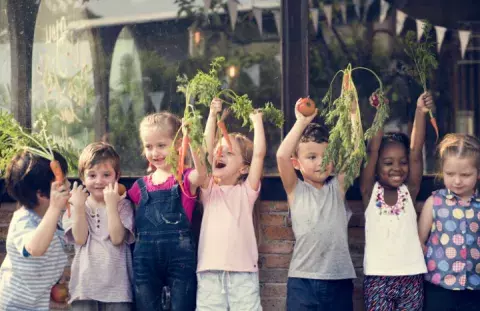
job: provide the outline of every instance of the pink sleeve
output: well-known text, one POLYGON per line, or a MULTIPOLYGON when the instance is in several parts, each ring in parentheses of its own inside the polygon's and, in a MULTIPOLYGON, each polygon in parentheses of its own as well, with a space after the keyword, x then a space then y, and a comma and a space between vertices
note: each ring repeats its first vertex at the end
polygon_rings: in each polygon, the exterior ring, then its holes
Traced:
POLYGON ((128 196, 133 203, 134 203, 137 207, 140 202, 141 196, 141 191, 139 186, 137 182, 135 182, 132 187, 128 190, 128 196))
POLYGON ((200 188, 201 190, 200 195, 201 201, 205 209, 208 205, 209 204, 206 204, 208 201, 212 192, 213 188, 213 178, 210 178, 209 183, 207 188, 200 188))
POLYGON ((255 202, 258 198, 261 188, 261 183, 259 183, 259 185, 258 190, 255 191, 251 186, 247 179, 243 184, 246 189, 246 192, 248 196, 248 200, 251 206, 253 206, 255 202))
POLYGON ((129 244, 130 244, 134 243, 135 239, 134 232, 134 220, 133 209, 129 200, 125 199, 119 202, 118 210, 120 219, 123 225, 128 231, 128 235, 125 239, 125 241, 129 244))

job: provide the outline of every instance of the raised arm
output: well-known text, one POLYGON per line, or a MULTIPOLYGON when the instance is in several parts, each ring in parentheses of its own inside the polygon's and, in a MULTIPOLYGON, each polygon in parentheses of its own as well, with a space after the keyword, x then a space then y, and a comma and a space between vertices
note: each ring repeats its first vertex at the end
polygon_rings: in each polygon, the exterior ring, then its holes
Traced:
POLYGON ((278 149, 276 154, 278 169, 284 188, 288 196, 292 194, 297 182, 297 176, 293 164, 291 160, 292 156, 304 130, 317 114, 318 110, 315 111, 315 113, 308 117, 303 116, 298 110, 300 103, 300 99, 296 102, 295 109, 296 122, 288 134, 283 140, 278 149))
POLYGON ((74 182, 71 192, 71 206, 73 210, 72 217, 73 217, 72 224, 72 235, 76 244, 80 245, 84 245, 87 241, 88 235, 88 226, 86 213, 85 208, 85 204, 88 194, 83 186, 78 184, 77 182, 74 182))
POLYGON ((409 161, 409 176, 407 184, 411 196, 414 202, 419 192, 423 174, 423 147, 425 139, 426 115, 430 109, 434 107, 433 99, 430 93, 427 92, 420 95, 417 101, 417 105, 411 137, 411 141, 409 161))
POLYGON ((361 170, 360 179, 360 188, 362 196, 362 200, 365 208, 367 207, 372 193, 375 182, 376 167, 378 159, 378 154, 383 134, 383 130, 379 130, 375 135, 368 143, 367 148, 367 156, 368 158, 366 166, 361 170))
POLYGON ((211 103, 210 108, 209 114, 205 128, 205 132, 204 135, 206 143, 206 147, 207 157, 210 164, 213 164, 213 157, 215 138, 217 119, 217 115, 222 109, 222 103, 220 99, 214 98, 211 103))
POLYGON ((118 182, 115 182, 115 184, 110 184, 105 187, 104 192, 104 198, 106 207, 107 215, 107 222, 108 230, 111 242, 116 246, 121 245, 124 241, 127 230, 122 223, 120 217, 118 210, 118 205, 121 199, 125 198, 125 195, 121 196, 118 193, 118 182))
POLYGON ((32 256, 43 256, 48 249, 53 238, 54 234, 57 229, 57 224, 62 210, 65 209, 67 202, 70 196, 67 185, 59 182, 53 182, 51 187, 50 198, 50 204, 41 221, 37 228, 35 230, 30 240, 24 246, 27 252, 32 256))
POLYGON ((254 129, 254 144, 252 160, 249 171, 247 180, 248 180, 250 186, 256 191, 257 191, 260 185, 260 180, 263 173, 264 160, 266 153, 266 142, 263 121, 263 115, 261 112, 255 111, 250 116, 254 129))

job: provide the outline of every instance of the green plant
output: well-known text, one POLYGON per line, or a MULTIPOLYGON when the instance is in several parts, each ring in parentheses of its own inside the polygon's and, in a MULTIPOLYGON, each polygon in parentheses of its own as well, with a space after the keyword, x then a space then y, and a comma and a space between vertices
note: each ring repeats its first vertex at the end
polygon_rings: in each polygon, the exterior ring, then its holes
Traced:
POLYGON ((323 166, 324 170, 328 163, 335 163, 336 169, 340 172, 345 173, 345 187, 347 188, 353 183, 354 179, 358 176, 361 164, 367 158, 366 149, 364 141, 370 139, 382 128, 389 114, 389 108, 384 93, 383 85, 379 77, 372 70, 362 67, 358 67, 354 68, 349 64, 346 69, 338 71, 332 80, 330 87, 322 102, 327 105, 327 109, 322 111, 325 118, 325 123, 331 127, 329 138, 329 143, 324 155, 323 166), (370 128, 364 134, 362 123, 357 91, 351 75, 356 70, 365 70, 373 74, 379 83, 379 87, 375 92, 378 101, 376 114, 373 122, 370 128), (332 86, 338 74, 343 74, 341 93, 339 97, 334 100, 332 94, 333 90, 332 86))

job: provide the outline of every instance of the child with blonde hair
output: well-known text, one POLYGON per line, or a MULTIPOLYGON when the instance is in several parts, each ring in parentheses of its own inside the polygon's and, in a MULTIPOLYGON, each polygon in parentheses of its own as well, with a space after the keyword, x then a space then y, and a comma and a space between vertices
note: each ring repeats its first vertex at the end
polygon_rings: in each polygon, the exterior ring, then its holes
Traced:
POLYGON ((260 292, 258 274, 258 251, 253 222, 253 212, 254 204, 259 194, 261 177, 263 173, 263 163, 266 152, 265 136, 261 112, 255 112, 249 115, 254 128, 254 138, 253 142, 245 136, 237 133, 229 135, 229 143, 224 137, 214 145, 217 114, 223 109, 219 99, 214 99, 211 104, 210 111, 205 131, 205 135, 209 160, 212 165, 212 176, 206 180, 201 189, 201 198, 204 209, 198 252, 199 258, 197 270, 198 285, 197 302, 197 310, 244 310, 255 311, 262 310, 260 302, 260 292))
POLYGON ((480 177, 480 140, 473 136, 462 134, 447 134, 439 145, 440 171, 445 187, 433 193, 424 204, 419 222, 419 233, 420 241, 424 246, 426 263, 428 271, 425 275, 425 290, 424 311, 446 311, 455 310, 470 311, 479 310, 480 284, 480 196, 477 188, 480 177))
MULTIPOLYGON (((186 311, 194 310, 196 293, 196 276, 195 271, 197 263, 195 239, 191 227, 192 214, 196 203, 196 193, 199 186, 204 184, 207 173, 206 164, 197 152, 191 152, 194 168, 188 169, 182 175, 183 191, 171 171, 171 167, 166 160, 176 135, 182 126, 182 122, 173 114, 166 112, 161 112, 146 116, 140 123, 140 136, 143 146, 143 152, 150 166, 152 173, 137 180, 127 194, 137 207, 135 216, 136 236, 136 242, 133 255, 134 283, 137 310, 162 310, 170 307, 171 310, 186 311)), ((179 144, 181 139, 176 140, 179 144)))

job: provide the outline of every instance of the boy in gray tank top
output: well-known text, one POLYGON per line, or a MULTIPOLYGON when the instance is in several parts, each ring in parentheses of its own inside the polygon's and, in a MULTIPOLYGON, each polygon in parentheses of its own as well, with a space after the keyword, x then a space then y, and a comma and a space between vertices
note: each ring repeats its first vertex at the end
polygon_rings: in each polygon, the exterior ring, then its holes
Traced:
POLYGON ((348 246, 348 223, 351 213, 347 208, 345 203, 344 174, 341 173, 334 177, 329 177, 333 170, 333 164, 327 165, 326 170, 321 170, 323 154, 328 144, 328 131, 323 127, 314 123, 310 123, 316 115, 317 111, 311 116, 303 116, 298 109, 300 99, 295 106, 296 123, 282 142, 277 152, 277 160, 279 171, 288 199, 292 220, 292 227, 296 241, 290 266, 287 287, 287 311, 311 310, 342 311, 352 311, 353 279, 356 277, 348 246), (295 170, 299 170, 303 177, 303 181, 297 178, 295 170))

